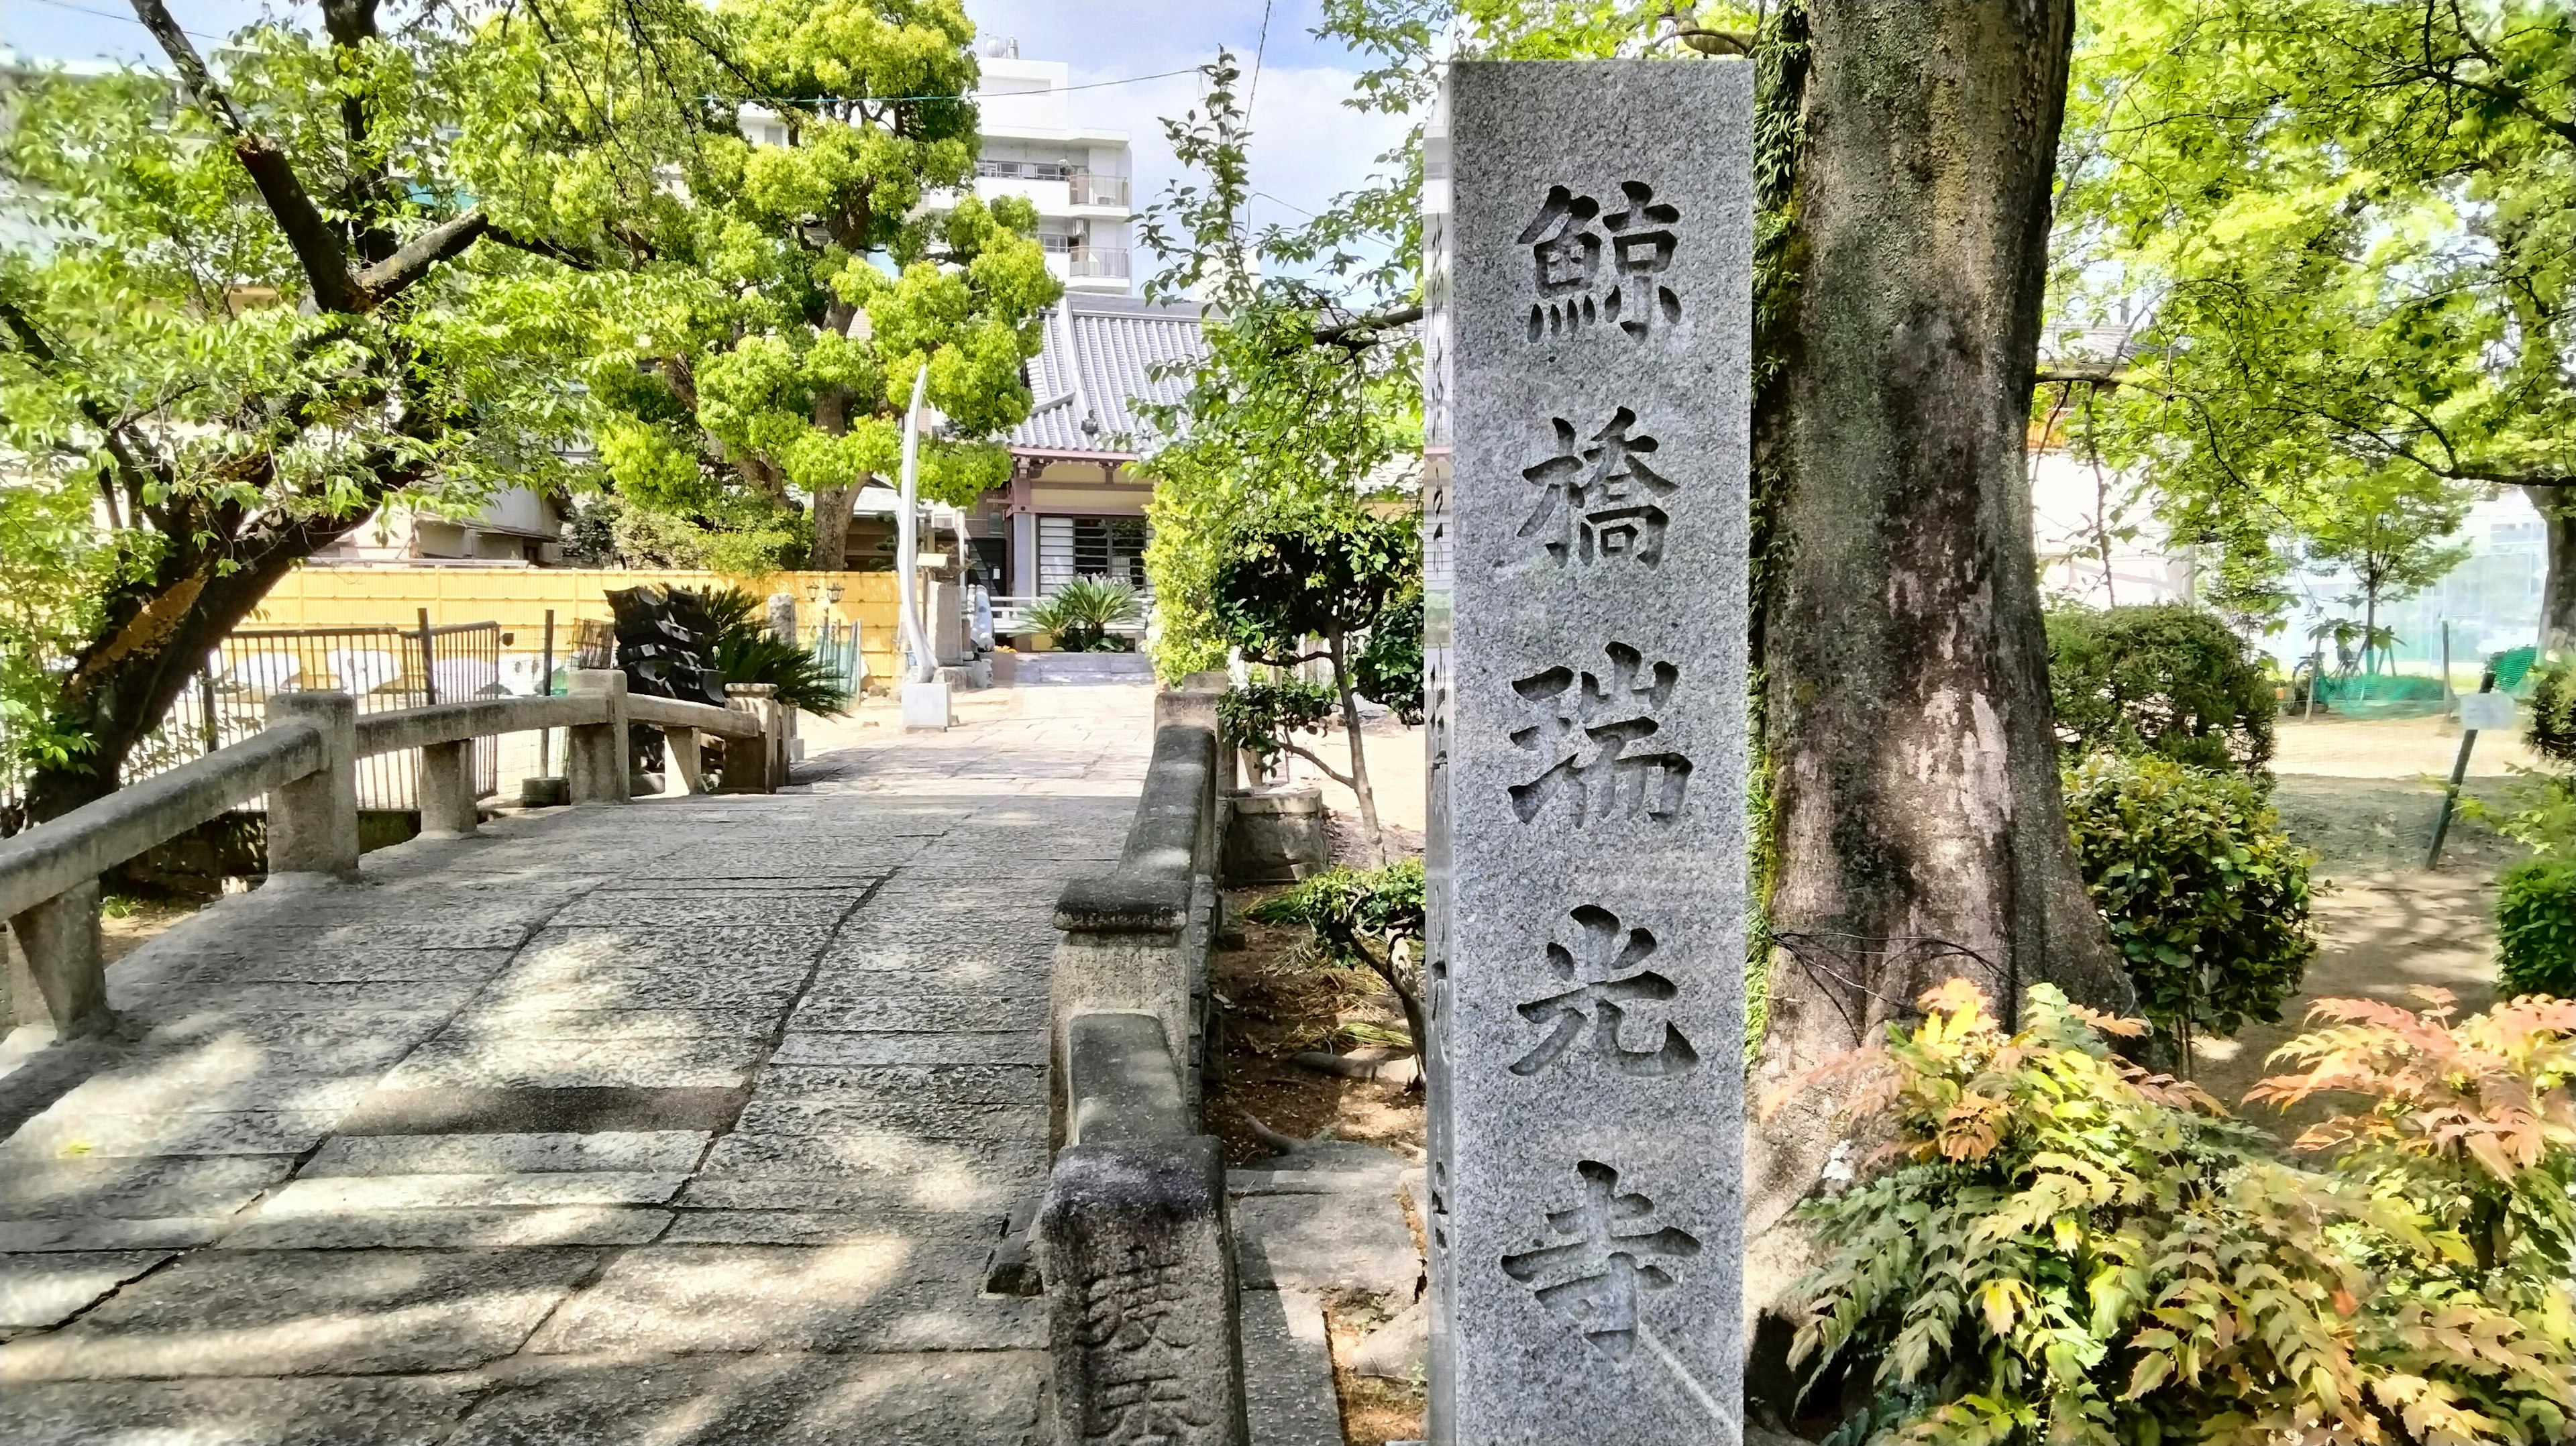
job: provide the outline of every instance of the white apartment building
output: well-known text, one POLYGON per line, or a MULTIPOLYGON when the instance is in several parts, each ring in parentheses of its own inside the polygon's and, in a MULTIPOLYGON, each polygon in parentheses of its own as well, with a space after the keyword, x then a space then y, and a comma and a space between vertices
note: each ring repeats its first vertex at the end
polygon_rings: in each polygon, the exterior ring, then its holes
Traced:
POLYGON ((976 184, 979 196, 1021 195, 1034 203, 1040 216, 1039 236, 1052 272, 1076 293, 1124 295, 1130 292, 1131 157, 1127 132, 1075 126, 1072 115, 1070 68, 1065 62, 1020 60, 1013 40, 988 42, 980 59, 981 81, 975 97, 980 113, 982 142, 976 184))

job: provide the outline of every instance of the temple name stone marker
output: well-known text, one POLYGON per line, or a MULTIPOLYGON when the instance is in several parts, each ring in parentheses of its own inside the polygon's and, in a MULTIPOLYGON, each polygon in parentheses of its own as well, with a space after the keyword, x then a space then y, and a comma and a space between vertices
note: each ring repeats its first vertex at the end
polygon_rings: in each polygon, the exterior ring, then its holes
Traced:
POLYGON ((1741 1437, 1740 1263, 1752 70, 1741 62, 1455 64, 1426 156, 1426 609, 1431 762, 1432 1245, 1434 1281, 1431 1435, 1442 1446, 1731 1445, 1741 1437))

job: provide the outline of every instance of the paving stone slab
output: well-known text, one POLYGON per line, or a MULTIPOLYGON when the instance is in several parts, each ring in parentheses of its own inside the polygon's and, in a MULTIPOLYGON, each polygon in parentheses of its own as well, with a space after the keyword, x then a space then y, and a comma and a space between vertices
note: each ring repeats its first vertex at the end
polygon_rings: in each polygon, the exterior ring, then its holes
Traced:
POLYGON ((550 967, 544 971, 510 972, 492 980, 473 1001, 475 1010, 516 1009, 552 1012, 581 1012, 670 1008, 741 1008, 784 1013, 804 987, 811 971, 806 964, 749 967, 706 961, 641 965, 601 962, 577 968, 550 967))
POLYGON ((435 1446, 471 1402, 479 1383, 463 1378, 353 1377, 61 1382, 15 1385, 0 1394, 0 1438, 15 1446, 435 1446))
POLYGON ((578 1086, 523 1088, 459 1088, 375 1091, 343 1122, 340 1133, 350 1136, 406 1136, 547 1133, 720 1131, 733 1125, 750 1093, 748 1088, 578 1086))
POLYGON ((291 1156, 237 1156, 210 1158, 81 1158, 39 1161, 12 1158, 0 1172, 0 1219, 143 1219, 230 1214, 291 1173, 295 1162, 291 1156))
POLYGON ((700 1352, 796 1349, 983 1351, 1041 1347, 1046 1342, 1043 1301, 981 1295, 986 1250, 898 1243, 805 1248, 738 1246, 648 1246, 625 1252, 599 1278, 556 1312, 527 1346, 535 1354, 602 1351, 700 1352))
POLYGON ((511 1353, 598 1261, 597 1250, 532 1249, 483 1252, 360 1250, 298 1251, 198 1251, 125 1289, 68 1327, 0 1345, 0 1384, 147 1377, 381 1373, 464 1369, 511 1353))
POLYGON ((13 1172, 32 1162, 101 1157, 261 1155, 298 1154, 311 1148, 347 1113, 342 1110, 168 1110, 133 1117, 87 1110, 66 1110, 61 1102, 23 1126, 0 1151, 0 1172, 13 1172))
POLYGON ((819 998, 809 995, 796 1010, 789 1027, 800 1032, 844 1031, 1009 1030, 1044 1030, 1050 1003, 1042 992, 1017 990, 970 993, 897 992, 854 994, 836 988, 819 998))
POLYGON ((387 942, 300 946, 284 942, 242 950, 227 946, 208 946, 194 952, 197 961, 185 977, 192 989, 223 985, 296 984, 453 983, 484 980, 508 964, 514 951, 509 946, 484 949, 428 949, 387 942))
POLYGON ((829 996, 852 997, 885 993, 891 984, 884 976, 897 975, 913 980, 925 989, 947 992, 1017 989, 1044 979, 1051 968, 1056 942, 1051 929, 1041 934, 1034 925, 1024 936, 960 938, 947 935, 906 940, 885 926, 863 921, 846 930, 843 937, 821 954, 817 980, 829 996))
POLYGON ((676 1203, 677 1208, 758 1211, 778 1210, 879 1215, 889 1219, 914 1215, 984 1218, 1000 1215, 1037 1196, 1043 1187, 1025 1188, 1018 1197, 996 1190, 965 1198, 921 1198, 909 1182, 874 1179, 738 1179, 701 1176, 693 1178, 676 1203))
POLYGON ((219 1243, 224 1250, 482 1249, 512 1249, 551 1246, 622 1246, 649 1243, 665 1233, 671 1214, 660 1209, 612 1205, 555 1205, 518 1209, 486 1208, 417 1208, 272 1215, 264 1213, 231 1231, 219 1243))
POLYGON ((1244 1288, 1292 1288, 1324 1293, 1362 1291, 1401 1306, 1412 1302, 1423 1274, 1422 1258, 1391 1194, 1382 1199, 1345 1193, 1250 1196, 1234 1201, 1233 1210, 1241 1278, 1244 1288))
POLYGON ((596 1086, 727 1087, 743 1081, 767 1049, 763 1038, 664 1037, 622 1041, 512 1037, 438 1037, 419 1047, 384 1079, 383 1088, 398 1090, 596 1086))
POLYGON ((772 1446, 1036 1446, 1041 1441, 1040 1402, 1046 1378, 1045 1356, 1032 1350, 978 1354, 763 1355, 635 1362, 570 1358, 560 1371, 521 1378, 480 1404, 452 1439, 452 1446, 733 1446, 756 1442, 772 1446))
POLYGON ((915 1194, 934 1199, 953 1198, 954 1193, 1044 1178, 1050 1157, 1044 1141, 924 1140, 897 1135, 830 1137, 758 1134, 738 1131, 717 1140, 702 1173, 716 1178, 905 1179, 915 1194))
POLYGON ((146 1065, 130 1066, 87 1079, 57 1100, 48 1113, 85 1118, 244 1111, 339 1112, 353 1108, 374 1085, 377 1073, 348 1077, 268 1072, 256 1066, 245 1072, 210 1066, 192 1068, 186 1060, 173 1060, 167 1071, 146 1065))
MULTIPOLYGON (((311 983, 216 983, 188 978, 139 1001, 117 1000, 117 1008, 128 1023, 141 1027, 193 1016, 210 1009, 262 1016, 300 1015, 318 1019, 329 1029, 356 1010, 383 1009, 431 1013, 443 1018, 471 1000, 486 983, 481 976, 422 982, 311 983)), ((109 980, 112 996, 122 982, 112 973, 109 980)), ((131 956, 120 965, 120 973, 133 965, 131 956)))
POLYGON ((1334 1378, 1326 1323, 1318 1297, 1302 1290, 1245 1290, 1241 1292, 1241 1334, 1247 1414, 1254 1446, 1343 1446, 1339 1400, 1334 1378))
POLYGON ((788 1032, 771 1058, 778 1065, 1000 1065, 1043 1066, 1047 1061, 1047 1037, 1042 1030, 982 1032, 788 1032))
MULTIPOLYGON (((1003 1234, 1009 1218, 1003 1211, 936 1211, 885 1207, 862 1210, 734 1209, 684 1209, 677 1211, 659 1244, 816 1246, 873 1244, 892 1239, 929 1243, 972 1243, 986 1248, 1003 1234)), ((774 1192, 762 1190, 761 1199, 774 1199, 774 1192)), ((711 1190, 730 1182, 707 1182, 711 1190)))
POLYGON ((854 1138, 890 1136, 926 1140, 991 1140, 1045 1142, 1049 1124, 1043 1111, 1029 1106, 907 1100, 836 1091, 783 1094, 757 1093, 736 1125, 744 1133, 824 1137, 846 1133, 854 1138))
POLYGON ((772 929, 829 930, 858 903, 864 890, 836 891, 721 890, 594 893, 567 906, 550 921, 550 930, 588 927, 694 931, 702 929, 772 929))
POLYGON ((432 1208, 520 1207, 564 1205, 657 1205, 671 1200, 687 1180, 687 1174, 615 1171, 538 1173, 465 1173, 379 1175, 299 1178, 284 1185, 260 1202, 260 1219, 302 1214, 432 1208))
POLYGON ((147 1050, 174 1052, 185 1049, 207 1058, 223 1059, 226 1051, 252 1047, 271 1065, 291 1061, 310 1074, 389 1065, 411 1044, 434 1033, 453 1013, 445 1008, 352 1007, 326 1015, 211 1005, 185 1009, 181 1008, 157 1013, 141 1044, 147 1050))
POLYGON ((167 1249, 0 1255, 0 1331, 42 1329, 58 1325, 122 1285, 173 1257, 167 1249))
POLYGON ((0 1220, 0 1254, 67 1251, 72 1252, 184 1249, 212 1242, 232 1223, 226 1217, 171 1217, 152 1219, 112 1219, 0 1220))
POLYGON ((517 1037, 611 1041, 693 1037, 765 1038, 773 1034, 788 1013, 789 995, 783 991, 766 1007, 645 1007, 579 1010, 548 1009, 511 1003, 477 1004, 446 1023, 446 1033, 461 1037, 517 1037))
POLYGON ((835 1093, 867 1098, 912 1100, 930 1103, 975 1103, 1045 1107, 1047 1080, 1043 1068, 977 1065, 788 1066, 773 1062, 759 1073, 754 1085, 760 1098, 790 1098, 800 1094, 835 1093))
POLYGON ((299 1181, 338 1176, 418 1175, 617 1171, 686 1172, 694 1168, 713 1134, 706 1131, 608 1131, 592 1133, 552 1132, 393 1136, 342 1136, 331 1139, 297 1172, 299 1181))
MULTIPOLYGON (((719 964, 727 971, 804 967, 820 956, 831 935, 827 927, 736 927, 601 926, 577 928, 549 928, 539 932, 520 951, 514 975, 578 975, 604 966, 630 970, 649 970, 659 965, 691 970, 719 964)), ((652 1007, 662 1002, 645 998, 640 1006, 652 1007)))

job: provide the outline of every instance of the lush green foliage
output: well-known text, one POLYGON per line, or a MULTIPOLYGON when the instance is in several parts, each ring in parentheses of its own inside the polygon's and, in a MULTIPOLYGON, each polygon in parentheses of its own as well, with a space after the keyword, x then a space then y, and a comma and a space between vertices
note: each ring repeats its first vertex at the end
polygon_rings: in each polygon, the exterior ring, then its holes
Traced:
POLYGON ((1330 508, 1279 518, 1246 519, 1228 530, 1216 565, 1211 611, 1220 637, 1254 662, 1285 667, 1309 659, 1308 639, 1325 639, 1327 655, 1341 665, 1344 645, 1375 626, 1400 598, 1419 593, 1420 555, 1418 522, 1411 516, 1382 517, 1354 509, 1330 508))
POLYGON ((1424 722, 1423 601, 1418 583, 1397 601, 1387 606, 1370 629, 1367 640, 1351 662, 1352 681, 1358 694, 1389 709, 1410 726, 1424 722))
POLYGON ((1404 858, 1374 870, 1330 869, 1250 908, 1246 916, 1265 923, 1309 925, 1320 951, 1334 964, 1373 969, 1399 998, 1408 1022, 1410 1048, 1426 1037, 1426 1023, 1420 1000, 1418 973, 1425 922, 1425 870, 1420 858, 1404 858))
POLYGON ((2568 769, 2576 769, 2576 664, 2561 661, 2544 663, 2530 671, 2530 690, 2526 700, 2524 739, 2533 751, 2549 762, 2568 769))
POLYGON ((20 223, 0 257, 0 469, 11 477, 0 537, 14 616, 0 635, 0 683, 21 749, 67 790, 103 791, 193 666, 163 659, 200 654, 284 570, 390 499, 431 515, 474 508, 498 484, 560 486, 587 413, 562 361, 612 287, 582 268, 611 239, 612 219, 590 203, 606 189, 652 190, 668 129, 593 127, 536 98, 604 87, 643 93, 644 53, 696 54, 706 40, 698 11, 677 0, 637 0, 616 10, 577 0, 548 8, 552 29, 435 4, 380 24, 375 3, 338 6, 324 35, 276 20, 248 27, 202 59, 175 25, 167 27, 168 72, 12 73, 0 137, 0 179, 20 223))
POLYGON ((1249 908, 1247 917, 1270 924, 1302 924, 1312 927, 1321 952, 1336 964, 1363 965, 1394 952, 1401 941, 1410 941, 1418 948, 1424 925, 1424 867, 1420 859, 1404 859, 1375 870, 1332 868, 1249 908))
POLYGON ((756 101, 783 117, 788 144, 753 144, 728 123, 692 138, 675 187, 634 199, 626 221, 634 301, 601 336, 588 379, 611 412, 597 439, 602 464, 628 502, 715 530, 775 530, 773 514, 811 500, 817 566, 839 566, 850 498, 868 477, 896 471, 901 419, 916 370, 929 366, 928 401, 946 416, 957 440, 933 438, 922 449, 922 495, 963 505, 1007 478, 1007 454, 977 442, 1023 419, 1031 399, 1019 372, 1040 345, 1042 311, 1061 294, 1033 237, 1037 214, 1026 200, 977 201, 970 188, 976 147, 974 29, 955 0, 826 0, 813 4, 723 0, 715 13, 727 41, 722 64, 702 60, 682 81, 692 91, 756 101), (922 209, 931 192, 951 192, 943 212, 922 209))
MULTIPOLYGON (((1292 513, 1341 511, 1402 486, 1420 452, 1418 344, 1411 330, 1372 325, 1371 317, 1410 298, 1414 285, 1409 253, 1383 267, 1370 266, 1353 246, 1371 250, 1413 233, 1419 213, 1362 199, 1301 230, 1250 230, 1243 220, 1251 192, 1245 153, 1250 135, 1236 88, 1240 75, 1231 55, 1212 64, 1202 108, 1165 124, 1178 160, 1201 178, 1179 184, 1146 211, 1143 243, 1177 259, 1145 288, 1156 299, 1199 293, 1215 303, 1201 329, 1207 350, 1178 403, 1151 411, 1150 420, 1169 441, 1142 468, 1156 483, 1146 561, 1158 602, 1157 667, 1167 679, 1226 664, 1229 643, 1214 609, 1218 569, 1238 551, 1237 524, 1292 513), (1298 274, 1317 263, 1342 284, 1329 286, 1298 274)), ((1350 103, 1365 110, 1401 103, 1403 98, 1364 86, 1350 103)), ((1418 171, 1418 152, 1387 157, 1418 171)))
POLYGON ((719 587, 702 594, 704 608, 714 628, 704 651, 727 683, 765 684, 776 688, 782 703, 821 716, 841 716, 852 698, 837 673, 804 644, 778 637, 768 629, 764 602, 742 588, 719 587))
POLYGON ((1082 576, 1024 610, 1023 619, 1028 626, 1053 634, 1064 651, 1079 652, 1130 650, 1126 639, 1110 636, 1108 628, 1140 621, 1144 611, 1135 589, 1125 583, 1082 576))
POLYGON ((2066 811, 2082 875, 2136 986, 2140 1009, 2162 1034, 2184 1045, 2197 1034, 2233 1035, 2248 1019, 2275 1022, 2316 949, 2310 921, 2309 855, 2284 832, 2262 788, 2237 773, 2197 770, 2161 758, 2104 756, 2086 760, 2065 775, 2066 811))
POLYGON ((2446 560, 2435 538, 2474 486, 2497 483, 2562 484, 2576 475, 2576 378, 2567 368, 2576 264, 2576 22, 2557 0, 2119 0, 2085 8, 2061 160, 2055 313, 2061 326, 2135 319, 2152 300, 2117 388, 2097 382, 2102 404, 2074 416, 2112 467, 2142 469, 2171 532, 2225 558, 2220 574, 2259 613, 2278 614, 2289 545, 2357 565, 2363 605, 2404 595, 2446 560))
POLYGON ((2078 757, 2103 750, 2151 753, 2203 768, 2260 771, 2270 758, 2277 703, 2271 682, 2242 640, 2213 613, 2180 603, 2107 609, 2059 608, 2047 614, 2052 704, 2060 737, 2078 757))
POLYGON ((2523 860, 2506 868, 2498 877, 2494 910, 2499 964, 2498 993, 2506 998, 2528 994, 2576 995, 2576 862, 2562 856, 2523 860))
POLYGON ((1222 694, 1219 704, 1220 721, 1228 739, 1236 746, 1255 755, 1266 769, 1281 752, 1306 752, 1292 741, 1297 734, 1319 731, 1334 718, 1338 703, 1332 688, 1291 676, 1273 681, 1257 677, 1222 694))
POLYGON ((1884 1113, 1894 1141, 1852 1189, 1804 1207, 1824 1254, 1797 1350, 1872 1381, 1878 1397, 1848 1439, 1959 1443, 2273 1443, 2288 1439, 2524 1444, 2565 1439, 2576 1406, 2576 1311, 2569 1300, 2576 1004, 2540 1000, 2460 1022, 2365 1000, 2319 1004, 2328 1025, 2282 1050, 2303 1072, 2266 1081, 2252 1098, 2291 1104, 2316 1095, 2359 1095, 2359 1108, 2303 1135, 2300 1147, 2329 1156, 2316 1173, 2277 1164, 2266 1141, 2192 1086, 2145 1073, 2112 1053, 2102 1035, 2139 1031, 2072 1006, 2047 985, 2031 991, 2017 1031, 1997 1023, 1973 988, 1956 979, 1924 996, 1927 1020, 1818 1073, 1867 1076, 1859 1108, 1884 1113))

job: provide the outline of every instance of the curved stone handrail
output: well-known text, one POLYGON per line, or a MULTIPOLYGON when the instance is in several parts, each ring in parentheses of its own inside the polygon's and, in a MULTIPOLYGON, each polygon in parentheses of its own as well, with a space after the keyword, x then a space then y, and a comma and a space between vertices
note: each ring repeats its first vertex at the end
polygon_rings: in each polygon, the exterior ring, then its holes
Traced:
POLYGON ((290 720, 179 768, 132 785, 47 823, 0 841, 0 917, 14 917, 226 811, 240 802, 317 771, 327 757, 322 731, 310 722, 290 720))
POLYGON ((629 694, 626 705, 630 721, 663 727, 691 728, 725 737, 756 738, 763 735, 764 728, 760 719, 753 713, 680 700, 629 694))
POLYGON ((1061 937, 1050 975, 1051 1131, 1060 1145, 1034 1229, 1049 1310, 1059 1439, 1074 1439, 1139 1371, 1165 1382, 1160 1400, 1205 1429, 1189 1439, 1212 1446, 1241 1446, 1247 1437, 1232 1240, 1219 1142, 1198 1132, 1208 996, 1206 972, 1214 920, 1218 740, 1211 697, 1200 718, 1160 725, 1137 808, 1115 871, 1067 884, 1054 911, 1061 937), (1105 1301, 1142 1310, 1135 1261, 1151 1262, 1155 1306, 1199 1326, 1184 1340, 1151 1339, 1137 1350, 1102 1343, 1092 1325, 1105 1301))
POLYGON ((505 697, 465 700, 362 716, 356 723, 357 756, 364 757, 513 732, 574 726, 604 721, 606 707, 602 695, 562 695, 543 697, 505 697))
MULTIPOLYGON (((728 749, 722 785, 729 791, 775 791, 784 768, 785 713, 772 697, 748 697, 732 708, 628 695, 623 672, 575 669, 565 696, 474 699, 358 717, 354 698, 335 692, 278 694, 269 699, 268 726, 257 735, 0 841, 0 916, 11 920, 48 1015, 62 1038, 98 1030, 109 1024, 97 923, 100 875, 256 796, 268 795, 267 858, 269 873, 354 877, 359 857, 355 763, 361 757, 419 748, 421 825, 424 836, 471 835, 479 822, 471 760, 477 739, 513 732, 564 727, 566 789, 575 805, 622 803, 628 801, 627 732, 632 724, 758 741, 758 748, 728 749)), ((696 748, 683 749, 693 788, 696 748)))

